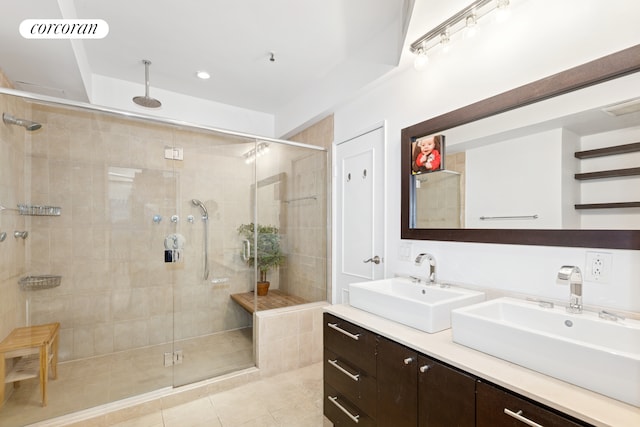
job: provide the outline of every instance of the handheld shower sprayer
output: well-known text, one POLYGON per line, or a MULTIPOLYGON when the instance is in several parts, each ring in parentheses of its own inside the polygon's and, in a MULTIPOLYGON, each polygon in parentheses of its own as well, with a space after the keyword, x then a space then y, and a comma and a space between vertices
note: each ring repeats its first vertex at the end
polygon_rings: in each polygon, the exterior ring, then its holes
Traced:
POLYGON ((28 131, 34 131, 40 129, 42 125, 39 123, 31 121, 24 119, 17 118, 7 113, 3 113, 2 117, 3 121, 6 125, 16 125, 24 127, 28 131))
POLYGON ((202 213, 202 218, 203 220, 207 220, 208 218, 208 212, 203 202, 197 199, 192 199, 192 201, 191 201, 194 206, 197 206, 201 209, 202 213))
POLYGON ((191 204, 200 208, 202 212, 202 218, 204 227, 203 246, 203 280, 207 280, 209 276, 208 257, 208 212, 203 202, 197 199, 192 199, 191 204))

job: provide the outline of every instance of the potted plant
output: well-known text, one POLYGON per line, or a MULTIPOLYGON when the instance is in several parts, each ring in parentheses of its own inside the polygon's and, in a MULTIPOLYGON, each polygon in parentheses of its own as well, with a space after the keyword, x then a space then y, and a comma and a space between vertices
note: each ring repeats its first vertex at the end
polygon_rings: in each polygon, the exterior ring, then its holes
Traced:
POLYGON ((267 280, 267 271, 282 264, 285 258, 281 250, 280 243, 280 237, 278 228, 274 226, 269 226, 257 225, 257 252, 255 249, 256 242, 254 238, 255 227, 254 223, 240 225, 237 230, 240 235, 245 239, 246 245, 248 245, 248 253, 243 249, 243 258, 249 266, 254 266, 256 252, 257 254, 257 265, 260 275, 257 285, 257 294, 260 296, 266 295, 270 284, 267 280))

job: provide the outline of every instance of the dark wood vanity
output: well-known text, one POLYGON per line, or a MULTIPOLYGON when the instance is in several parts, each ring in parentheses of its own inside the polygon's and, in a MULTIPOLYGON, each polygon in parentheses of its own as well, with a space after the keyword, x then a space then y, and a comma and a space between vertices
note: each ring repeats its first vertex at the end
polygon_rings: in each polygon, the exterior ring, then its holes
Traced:
POLYGON ((546 426, 586 426, 590 425, 530 399, 493 384, 485 379, 447 364, 329 313, 324 313, 324 414, 337 426, 383 426, 393 427, 416 426, 482 426, 486 427, 521 426, 524 420, 546 426))

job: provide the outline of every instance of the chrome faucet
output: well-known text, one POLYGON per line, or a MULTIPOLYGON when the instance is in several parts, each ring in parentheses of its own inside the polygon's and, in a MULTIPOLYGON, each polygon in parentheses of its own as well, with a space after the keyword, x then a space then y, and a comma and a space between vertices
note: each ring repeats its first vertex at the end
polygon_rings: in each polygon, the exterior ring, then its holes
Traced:
POLYGON ((558 279, 563 280, 568 280, 570 285, 570 294, 569 305, 567 308, 567 312, 572 313, 582 313, 583 306, 582 303, 582 275, 578 266, 562 266, 558 273, 558 279))
POLYGON ((421 266, 425 259, 429 261, 429 274, 428 278, 429 284, 434 284, 436 281, 436 262, 434 256, 430 254, 426 253, 420 253, 415 260, 415 266, 421 266))

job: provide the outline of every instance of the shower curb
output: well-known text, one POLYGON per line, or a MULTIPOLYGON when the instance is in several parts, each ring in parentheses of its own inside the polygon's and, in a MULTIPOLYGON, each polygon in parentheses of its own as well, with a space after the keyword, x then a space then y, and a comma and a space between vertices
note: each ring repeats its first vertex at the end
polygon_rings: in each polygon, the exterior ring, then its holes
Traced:
POLYGON ((167 409, 199 398, 231 389, 261 379, 260 370, 254 366, 243 370, 175 388, 169 387, 76 412, 28 425, 25 427, 79 427, 83 426, 102 427, 107 427, 117 423, 149 414, 163 409, 167 409))

